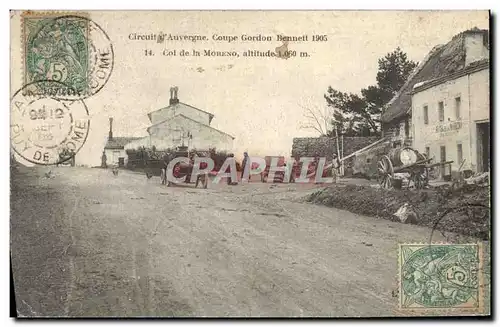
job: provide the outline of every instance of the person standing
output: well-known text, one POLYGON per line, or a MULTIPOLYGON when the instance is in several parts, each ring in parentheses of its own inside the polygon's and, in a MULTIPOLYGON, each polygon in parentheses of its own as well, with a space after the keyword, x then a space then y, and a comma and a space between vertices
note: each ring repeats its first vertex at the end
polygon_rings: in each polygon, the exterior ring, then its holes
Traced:
POLYGON ((312 163, 310 165, 311 174, 313 174, 312 176, 312 180, 314 180, 314 184, 321 184, 316 180, 318 172, 321 177, 322 176, 322 172, 320 172, 316 171, 318 170, 320 157, 318 152, 315 152, 314 158, 312 163))
POLYGON ((338 170, 340 167, 340 161, 338 158, 337 154, 333 154, 332 165, 332 173, 333 183, 335 183, 337 182, 338 170))
POLYGON ((296 156, 294 159, 291 169, 290 183, 295 183, 296 176, 297 177, 300 173, 300 167, 299 160, 299 156, 296 156))
MULTIPOLYGON (((230 174, 227 178, 227 184, 230 185, 236 185, 232 179, 231 176, 231 163, 226 170, 225 172, 230 174)), ((229 160, 234 160, 234 154, 230 153, 228 157, 229 160)))
POLYGON ((248 171, 248 181, 250 181, 250 162, 249 157, 247 152, 244 152, 244 157, 242 163, 242 171, 241 176, 242 182, 246 172, 248 171))

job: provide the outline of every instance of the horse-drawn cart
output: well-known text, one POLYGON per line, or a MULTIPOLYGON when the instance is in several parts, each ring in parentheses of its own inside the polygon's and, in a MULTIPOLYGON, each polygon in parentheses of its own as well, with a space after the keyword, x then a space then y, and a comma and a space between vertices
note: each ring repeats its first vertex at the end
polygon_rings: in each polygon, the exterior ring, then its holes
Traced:
POLYGON ((409 175, 408 187, 412 184, 417 189, 422 189, 428 184, 429 178, 429 170, 439 166, 443 167, 447 165, 451 165, 452 161, 440 162, 431 164, 432 158, 427 158, 414 149, 407 147, 402 147, 404 148, 392 149, 387 155, 383 155, 379 160, 377 165, 378 171, 378 181, 381 187, 388 189, 395 187, 400 189, 402 181, 400 182, 395 178, 397 174, 405 173, 409 175))
MULTIPOLYGON (((203 157, 208 157, 209 153, 205 151, 188 151, 180 150, 182 151, 177 151, 169 157, 167 161, 168 163, 173 159, 181 157, 185 158, 189 158, 189 162, 185 161, 181 161, 176 163, 173 168, 172 174, 175 179, 184 178, 184 183, 192 183, 191 178, 193 172, 194 166, 194 159, 196 156, 203 157)), ((197 176, 194 182, 196 188, 200 182, 203 189, 208 187, 208 173, 204 173, 197 176)), ((169 187, 177 183, 174 181, 168 179, 167 172, 164 167, 161 171, 161 183, 169 187)), ((208 165, 204 162, 200 162, 200 169, 205 169, 208 165)))
MULTIPOLYGON (((286 165, 285 161, 285 157, 281 156, 266 156, 265 159, 266 166, 260 175, 261 175, 261 181, 265 183, 268 179, 271 163, 273 158, 277 158, 277 166, 281 168, 282 168, 286 165)), ((280 170, 274 172, 274 177, 273 182, 277 183, 281 183, 284 181, 285 177, 285 172, 280 170)))

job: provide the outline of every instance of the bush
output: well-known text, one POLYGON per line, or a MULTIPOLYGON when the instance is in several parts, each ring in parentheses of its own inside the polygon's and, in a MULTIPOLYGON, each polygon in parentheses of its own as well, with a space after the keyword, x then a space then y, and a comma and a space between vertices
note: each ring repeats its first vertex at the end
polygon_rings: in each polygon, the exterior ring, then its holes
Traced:
MULTIPOLYGON (((154 146, 151 148, 141 147, 137 149, 129 149, 125 151, 128 157, 127 168, 130 169, 134 169, 155 168, 155 170, 159 170, 164 157, 168 153, 173 153, 177 150, 173 149, 158 150, 154 146)), ((214 148, 208 150, 210 157, 214 162, 214 170, 219 171, 226 159, 229 157, 230 153, 226 151, 218 151, 214 148)), ((240 163, 236 161, 237 170, 240 171, 241 167, 240 163)), ((197 149, 190 149, 190 151, 197 151, 197 149)))

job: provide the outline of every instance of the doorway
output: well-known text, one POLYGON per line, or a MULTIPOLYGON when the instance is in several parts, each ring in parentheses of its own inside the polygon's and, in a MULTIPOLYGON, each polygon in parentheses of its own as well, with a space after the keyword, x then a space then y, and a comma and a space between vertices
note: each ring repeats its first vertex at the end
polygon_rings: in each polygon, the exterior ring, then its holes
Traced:
MULTIPOLYGON (((441 163, 446 162, 446 147, 444 146, 440 146, 440 161, 441 163)), ((441 177, 444 178, 446 172, 445 171, 445 165, 441 165, 440 169, 441 171, 441 177)))
POLYGON ((484 123, 477 123, 477 150, 478 148, 477 156, 478 160, 477 161, 478 172, 489 172, 490 168, 490 125, 489 121, 484 123))
POLYGON ((120 151, 113 151, 112 165, 117 165, 119 161, 120 151))

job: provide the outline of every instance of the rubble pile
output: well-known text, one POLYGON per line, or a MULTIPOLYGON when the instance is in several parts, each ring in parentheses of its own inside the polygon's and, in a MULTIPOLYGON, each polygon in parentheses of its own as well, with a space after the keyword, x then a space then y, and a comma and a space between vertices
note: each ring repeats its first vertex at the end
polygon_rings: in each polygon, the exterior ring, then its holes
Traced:
POLYGON ((490 229, 490 187, 476 184, 466 184, 457 190, 446 185, 425 190, 396 190, 376 189, 370 186, 348 185, 338 185, 323 189, 308 196, 307 201, 349 211, 354 213, 382 218, 403 223, 425 226, 439 230, 480 238, 485 240, 489 239, 490 229))

